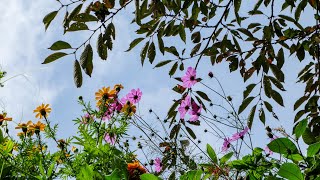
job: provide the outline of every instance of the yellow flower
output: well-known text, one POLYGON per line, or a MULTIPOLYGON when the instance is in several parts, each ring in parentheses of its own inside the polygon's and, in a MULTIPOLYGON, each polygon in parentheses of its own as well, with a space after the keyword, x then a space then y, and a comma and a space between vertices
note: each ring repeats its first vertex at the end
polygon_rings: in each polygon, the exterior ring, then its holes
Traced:
POLYGON ((14 128, 17 129, 22 129, 22 130, 25 134, 28 130, 29 126, 33 124, 32 121, 28 121, 27 123, 19 123, 17 127, 14 128))
POLYGON ((7 114, 5 113, 1 114, 0 115, 0 125, 2 125, 3 121, 12 121, 12 118, 6 117, 7 114))
POLYGON ((39 106, 32 112, 37 113, 35 117, 41 119, 43 118, 41 117, 47 117, 50 112, 51 112, 51 108, 49 108, 49 104, 43 105, 45 104, 43 104, 39 106))
POLYGON ((136 106, 131 103, 126 103, 121 110, 121 112, 122 112, 129 116, 133 115, 136 111, 136 106))
POLYGON ((110 90, 110 87, 102 87, 104 88, 97 90, 99 91, 95 93, 95 97, 96 95, 95 99, 97 100, 97 106, 100 106, 101 104, 101 103, 105 102, 110 99, 111 99, 115 96, 116 92, 114 89, 110 90))
POLYGON ((73 145, 71 151, 76 153, 77 151, 78 153, 78 149, 74 146, 73 145))
POLYGON ((121 84, 117 84, 115 85, 114 86, 114 90, 118 92, 122 89, 124 88, 121 84))
POLYGON ((145 168, 137 161, 132 162, 134 163, 128 163, 127 166, 129 174, 129 178, 131 179, 135 179, 139 177, 141 175, 147 172, 145 168))
POLYGON ((17 133, 17 136, 22 137, 26 136, 25 135, 25 133, 24 132, 21 132, 17 133))
POLYGON ((45 127, 47 126, 39 121, 35 124, 33 124, 28 127, 30 128, 28 129, 33 130, 37 133, 41 132, 39 131, 44 131, 45 127))

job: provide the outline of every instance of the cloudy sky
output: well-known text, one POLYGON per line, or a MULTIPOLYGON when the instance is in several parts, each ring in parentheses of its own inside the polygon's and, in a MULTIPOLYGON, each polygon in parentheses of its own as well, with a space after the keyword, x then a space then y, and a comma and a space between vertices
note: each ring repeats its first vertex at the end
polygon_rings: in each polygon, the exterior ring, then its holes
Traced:
MULTIPOLYGON (((73 124, 72 120, 82 115, 81 108, 77 103, 77 99, 81 95, 87 100, 93 100, 95 91, 104 86, 112 86, 117 83, 123 83, 126 92, 133 88, 139 88, 144 92, 140 107, 141 116, 148 117, 147 109, 151 108, 161 116, 165 117, 168 107, 176 96, 170 89, 178 82, 168 76, 168 68, 154 69, 152 65, 147 64, 141 67, 138 50, 141 46, 130 52, 123 52, 128 48, 131 41, 136 38, 133 33, 137 27, 130 25, 131 12, 122 13, 114 22, 116 29, 116 39, 114 50, 110 53, 107 61, 101 61, 95 53, 94 60, 94 70, 91 78, 85 76, 83 86, 77 90, 73 82, 73 57, 67 57, 48 65, 41 64, 51 51, 47 49, 54 42, 58 40, 68 41, 76 47, 88 37, 88 33, 63 34, 61 23, 62 12, 57 16, 58 21, 53 21, 49 29, 45 32, 42 20, 46 14, 59 8, 59 4, 54 1, 35 0, 27 2, 16 0, 10 1, 0 1, 0 30, 0 67, 8 73, 7 78, 15 77, 5 83, 5 87, 0 89, 0 110, 7 111, 8 115, 14 118, 14 123, 24 122, 30 120, 35 121, 33 109, 42 103, 51 104, 53 110, 50 116, 52 122, 59 124, 58 136, 65 137, 74 135, 76 130, 73 124)), ((302 94, 303 90, 296 82, 295 72, 300 70, 302 66, 296 66, 298 59, 293 56, 289 57, 286 53, 286 63, 284 69, 287 74, 285 87, 288 91, 283 95, 286 108, 276 108, 280 121, 275 120, 271 115, 267 116, 267 124, 273 127, 291 125, 295 114, 291 108, 296 99, 291 98, 302 94)), ((236 106, 242 102, 242 91, 246 85, 237 72, 229 75, 228 64, 223 63, 213 67, 201 65, 197 76, 206 78, 208 72, 212 71, 221 82, 227 94, 233 97, 236 106)), ((263 139, 263 141, 254 141, 254 144, 262 146, 268 141, 262 126, 258 119, 255 119, 253 131, 254 139, 263 139)), ((222 146, 210 137, 204 137, 218 150, 222 146)), ((308 22, 308 17, 312 16, 311 12, 302 18, 308 25, 314 22, 308 22)), ((213 81, 205 81, 211 86, 218 90, 217 84, 213 81)), ((167 57, 157 56, 156 61, 166 60, 167 57)), ((241 116, 246 117, 249 112, 245 111, 241 116)), ((191 61, 189 65, 193 65, 196 63, 191 61)), ((232 130, 225 134, 233 134, 232 130)), ((222 103, 218 98, 215 102, 222 103)), ((212 109, 216 114, 219 110, 212 109)), ((184 74, 179 72, 176 76, 184 74)))

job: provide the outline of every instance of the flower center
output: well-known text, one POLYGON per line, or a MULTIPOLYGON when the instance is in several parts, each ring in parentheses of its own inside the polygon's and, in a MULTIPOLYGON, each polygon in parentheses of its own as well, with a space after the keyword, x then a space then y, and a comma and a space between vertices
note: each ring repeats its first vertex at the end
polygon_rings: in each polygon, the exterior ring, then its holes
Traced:
POLYGON ((193 77, 192 75, 190 78, 191 81, 194 81, 195 79, 194 75, 193 77))
POLYGON ((189 110, 191 108, 189 106, 185 106, 185 110, 189 110))
POLYGON ((103 94, 102 98, 105 100, 109 99, 108 98, 108 94, 103 94))
POLYGON ((134 97, 135 100, 139 98, 138 97, 136 94, 134 97))
POLYGON ((45 109, 41 109, 40 112, 40 113, 42 116, 46 116, 46 113, 45 109))

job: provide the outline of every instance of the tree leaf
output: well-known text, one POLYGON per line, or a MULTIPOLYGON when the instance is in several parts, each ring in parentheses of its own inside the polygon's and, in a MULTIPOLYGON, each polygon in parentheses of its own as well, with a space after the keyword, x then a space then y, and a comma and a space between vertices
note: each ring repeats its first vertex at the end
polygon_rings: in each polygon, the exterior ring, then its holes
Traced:
POLYGON ((106 44, 104 42, 102 33, 100 33, 99 37, 98 35, 97 44, 97 52, 99 56, 102 60, 106 60, 108 55, 108 50, 106 44))
POLYGON ((192 129, 188 127, 186 127, 186 129, 189 135, 194 139, 196 139, 196 136, 192 129))
POLYGON ((129 49, 124 52, 126 52, 130 51, 132 49, 143 40, 145 39, 143 38, 136 38, 138 39, 134 39, 131 43, 130 42, 129 49))
POLYGON ((72 18, 74 19, 71 20, 79 22, 85 22, 98 21, 98 19, 96 18, 97 17, 87 13, 81 13, 79 14, 72 18))
POLYGON ((43 22, 45 26, 45 30, 47 30, 47 29, 51 23, 52 21, 56 16, 58 12, 59 11, 54 11, 52 12, 51 12, 44 17, 43 22))
POLYGON ((307 100, 309 98, 307 96, 303 96, 297 100, 294 105, 294 111, 298 108, 299 108, 301 104, 307 100))
POLYGON ((89 30, 88 26, 84 23, 80 22, 76 22, 72 24, 71 25, 67 30, 67 32, 77 31, 88 30, 89 30))
POLYGON ((160 178, 152 174, 146 173, 141 175, 140 174, 140 179, 143 180, 160 180, 160 178))
POLYGON ((169 72, 169 75, 170 77, 175 74, 176 71, 178 66, 178 62, 176 62, 176 64, 175 62, 169 72))
POLYGON ((307 156, 310 157, 314 156, 315 155, 319 152, 320 148, 320 142, 315 143, 310 145, 309 146, 307 149, 307 156))
POLYGON ((207 94, 201 91, 196 91, 197 94, 203 99, 207 101, 211 102, 211 101, 207 94))
POLYGON ((255 114, 256 109, 256 105, 254 106, 253 106, 248 117, 248 121, 247 124, 250 129, 251 129, 253 122, 255 114))
POLYGON ((154 60, 156 55, 155 46, 153 42, 152 42, 149 47, 148 52, 149 63, 150 62, 152 64, 154 60))
POLYGON ((296 146, 292 141, 287 138, 278 138, 272 141, 267 145, 271 151, 282 154, 294 154, 298 152, 298 150, 296 146))
POLYGON ((77 88, 81 87, 82 85, 82 74, 80 65, 78 61, 79 60, 75 60, 74 65, 74 75, 73 73, 74 77, 74 82, 77 88))
POLYGON ((57 51, 55 50, 68 49, 72 48, 70 44, 66 42, 62 41, 58 41, 53 44, 52 45, 49 49, 52 50, 57 51))
POLYGON ((232 152, 230 152, 228 153, 221 158, 220 160, 220 164, 224 164, 232 157, 234 153, 232 152))
POLYGON ((295 134, 297 139, 299 139, 299 138, 305 131, 307 127, 308 122, 307 119, 304 119, 298 123, 294 128, 294 134, 295 134))
POLYGON ((243 100, 243 101, 239 108, 238 113, 239 115, 242 111, 243 113, 243 110, 245 110, 247 106, 251 103, 254 98, 255 97, 250 96, 252 97, 249 97, 243 100))
POLYGON ((140 53, 141 62, 142 66, 143 66, 145 58, 146 58, 147 53, 149 46, 149 42, 150 41, 146 42, 145 46, 143 48, 140 53))
POLYGON ((88 44, 85 48, 82 54, 81 53, 80 62, 82 68, 85 72, 87 75, 91 77, 91 76, 93 69, 93 53, 92 48, 90 44, 88 44))
POLYGON ((42 64, 45 64, 50 63, 58 59, 67 55, 69 54, 62 52, 57 52, 55 53, 54 53, 50 55, 46 58, 42 64))
POLYGON ((304 180, 303 174, 301 173, 300 169, 296 164, 292 163, 283 163, 278 172, 278 175, 289 180, 304 180))
POLYGON ((208 144, 207 145, 207 152, 209 156, 214 163, 217 163, 218 162, 216 153, 215 152, 212 147, 208 144))
POLYGON ((279 105, 284 106, 282 97, 277 91, 273 90, 272 91, 271 96, 279 105))
POLYGON ((154 68, 162 67, 163 66, 173 61, 171 60, 164 60, 166 61, 162 61, 157 64, 154 68))

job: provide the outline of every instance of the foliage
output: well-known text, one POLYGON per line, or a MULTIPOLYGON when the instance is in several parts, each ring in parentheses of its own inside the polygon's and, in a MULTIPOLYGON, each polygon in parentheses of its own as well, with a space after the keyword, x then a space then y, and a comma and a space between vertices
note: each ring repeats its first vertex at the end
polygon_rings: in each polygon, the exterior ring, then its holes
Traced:
MULTIPOLYGON (((36 139, 27 134, 27 129, 18 142, 9 136, 7 125, 6 114, 2 114, 4 133, 0 136, 2 163, 1 177, 35 178, 45 179, 75 177, 81 179, 159 179, 160 177, 168 179, 260 179, 319 179, 320 166, 319 161, 320 140, 319 109, 320 47, 319 2, 314 0, 284 0, 280 2, 273 0, 258 0, 250 10, 245 11, 245 0, 221 0, 217 1, 205 0, 152 0, 107 0, 99 1, 77 0, 67 3, 57 0, 61 8, 46 15, 43 20, 46 30, 58 14, 66 10, 63 22, 64 33, 68 34, 80 31, 90 31, 90 35, 81 45, 75 46, 61 40, 55 42, 49 49, 55 52, 44 59, 43 64, 50 63, 71 55, 74 60, 74 80, 76 87, 82 87, 82 71, 91 77, 94 67, 93 56, 96 52, 102 60, 106 60, 113 49, 116 36, 116 27, 113 22, 121 11, 133 11, 132 22, 138 29, 134 32, 138 37, 131 42, 126 51, 130 51, 142 44, 140 51, 140 61, 144 66, 146 58, 156 69, 170 65, 169 75, 180 83, 171 89, 181 96, 172 105, 163 121, 151 110, 159 121, 163 132, 156 131, 138 115, 133 102, 139 101, 142 94, 139 89, 133 91, 120 104, 122 110, 109 112, 111 103, 118 102, 117 89, 103 88, 96 93, 98 111, 93 109, 90 105, 80 101, 88 115, 84 125, 83 118, 77 119, 79 134, 70 139, 58 141, 55 134, 57 126, 51 126, 43 111, 38 111, 46 120, 45 135, 59 146, 59 150, 53 153, 48 151, 38 131, 36 139), (298 57, 297 66, 301 67, 301 72, 297 74, 298 82, 305 86, 304 95, 298 95, 293 108, 297 113, 292 123, 294 127, 290 136, 283 128, 270 128, 267 121, 272 117, 279 120, 275 106, 286 106, 281 94, 286 93, 284 68, 288 59, 287 55, 298 57), (201 65, 208 65, 216 66, 223 63, 228 63, 230 72, 238 71, 247 85, 243 93, 243 102, 236 108, 231 97, 227 95, 216 77, 210 71, 208 76, 216 82, 220 90, 213 89, 203 78, 197 77, 201 65), (123 147, 119 142, 127 136, 129 126, 135 126, 145 137, 145 143, 152 151, 160 154, 161 160, 154 157, 142 167, 128 146, 123 147), (223 140, 222 157, 207 143, 206 152, 195 143, 199 135, 193 129, 204 125, 212 130, 213 134, 223 140), (271 141, 265 148, 254 147, 251 140, 251 130, 257 118, 266 126, 267 135, 271 141), (210 111, 210 107, 218 107, 228 113, 227 118, 214 114, 210 111), (231 128, 236 132, 231 136, 226 135, 216 124, 231 128), (309 18, 315 21, 302 22, 301 17, 312 11, 317 13, 309 18), (71 141, 79 146, 78 151, 71 152, 68 148, 71 141), (213 101, 212 93, 226 104, 217 104, 213 101), (191 143, 201 156, 187 150, 191 143), (185 72, 184 77, 174 77, 178 69, 185 72), (249 110, 248 116, 244 120, 239 116, 249 110), (155 166, 156 171, 145 170, 147 166, 155 166), (31 157, 27 155, 35 145, 36 149, 31 157), (180 38, 182 46, 178 46, 173 42, 180 38), (171 58, 159 61, 161 54, 171 58), (109 121, 101 124, 103 116, 108 117, 109 121), (185 69, 187 61, 195 65, 185 69), (243 155, 244 150, 243 146, 251 151, 243 155), (306 150, 301 149, 301 144, 307 147, 306 150), (96 37, 96 46, 91 45, 96 37), (16 153, 12 153, 14 149, 18 149, 16 153)), ((139 142, 138 147, 148 160, 148 156, 143 150, 144 145, 139 142)))

